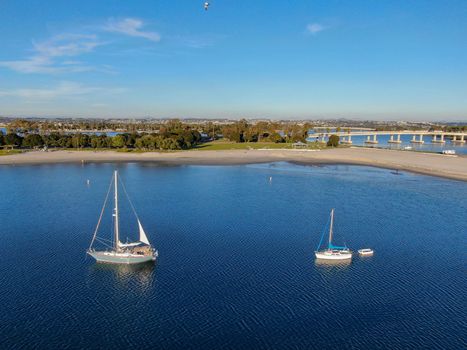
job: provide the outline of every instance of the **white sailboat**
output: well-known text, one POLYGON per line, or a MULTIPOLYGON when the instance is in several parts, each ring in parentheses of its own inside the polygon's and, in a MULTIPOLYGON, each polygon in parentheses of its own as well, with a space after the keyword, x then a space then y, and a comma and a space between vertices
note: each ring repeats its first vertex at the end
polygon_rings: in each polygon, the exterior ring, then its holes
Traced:
POLYGON ((91 256, 98 262, 121 264, 135 264, 155 261, 158 256, 158 252, 151 245, 131 202, 130 203, 137 220, 139 232, 139 242, 123 243, 120 240, 119 214, 118 199, 118 172, 115 171, 99 218, 97 226, 94 233, 93 238, 87 252, 91 256), (114 186, 114 211, 113 215, 114 221, 114 234, 113 241, 109 241, 96 237, 111 188, 113 182, 114 186), (106 250, 97 250, 92 247, 97 240, 109 248, 106 250))
POLYGON ((317 249, 315 252, 316 259, 329 260, 347 260, 352 258, 352 252, 345 245, 344 247, 334 246, 332 243, 333 228, 334 214, 334 209, 332 209, 330 216, 330 224, 328 246, 326 249, 320 250, 320 248, 324 235, 324 231, 317 249))

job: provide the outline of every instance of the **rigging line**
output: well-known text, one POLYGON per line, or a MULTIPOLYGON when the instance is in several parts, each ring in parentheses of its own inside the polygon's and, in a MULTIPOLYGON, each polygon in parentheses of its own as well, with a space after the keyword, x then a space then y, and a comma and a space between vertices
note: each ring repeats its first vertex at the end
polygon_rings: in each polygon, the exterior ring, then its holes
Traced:
POLYGON ((92 240, 88 249, 92 249, 91 248, 96 238, 99 227, 101 222, 106 205, 113 181, 113 177, 109 185, 109 186, 104 202, 99 218, 92 240))
POLYGON ((113 245, 110 245, 101 240, 98 236, 96 239, 96 241, 97 241, 104 245, 105 246, 111 248, 113 248, 113 245))
POLYGON ((138 221, 139 221, 139 217, 138 216, 131 200, 127 192, 124 184, 122 180, 121 179, 121 175, 119 179, 119 180, 122 187, 124 191, 125 195, 129 202, 131 208, 138 221))
POLYGON ((113 241, 108 239, 105 239, 101 237, 96 237, 96 240, 99 241, 103 242, 107 242, 111 244, 113 244, 113 241))
POLYGON ((325 232, 326 232, 328 227, 329 227, 330 221, 330 215, 327 222, 327 223, 323 229, 323 230, 319 244, 316 250, 318 251, 321 246, 324 236, 325 232))

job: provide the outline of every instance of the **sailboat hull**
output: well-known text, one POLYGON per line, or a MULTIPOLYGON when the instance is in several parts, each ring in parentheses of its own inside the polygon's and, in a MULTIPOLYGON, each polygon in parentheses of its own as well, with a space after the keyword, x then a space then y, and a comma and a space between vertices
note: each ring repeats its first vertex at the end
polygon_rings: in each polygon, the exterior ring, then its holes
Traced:
POLYGON ((93 251, 87 253, 93 257, 96 261, 100 263, 123 264, 137 264, 151 262, 155 261, 157 256, 156 254, 150 255, 141 255, 137 254, 123 253, 103 251, 93 251))
POLYGON ((315 256, 317 259, 326 260, 348 260, 352 258, 352 253, 349 251, 341 251, 337 252, 327 251, 317 251, 316 253, 315 251, 315 256))

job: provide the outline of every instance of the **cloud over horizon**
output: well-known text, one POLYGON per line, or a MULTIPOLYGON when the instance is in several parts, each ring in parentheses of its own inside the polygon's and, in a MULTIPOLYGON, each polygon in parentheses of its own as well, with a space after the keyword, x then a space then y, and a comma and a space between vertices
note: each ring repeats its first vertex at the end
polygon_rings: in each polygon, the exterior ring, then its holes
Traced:
POLYGON ((97 93, 112 94, 122 93, 127 90, 123 88, 107 88, 92 86, 88 86, 80 83, 69 81, 62 81, 55 85, 55 86, 43 88, 25 88, 6 90, 0 90, 0 98, 5 97, 11 97, 37 101, 44 100, 51 100, 59 98, 67 98, 95 94, 97 93))

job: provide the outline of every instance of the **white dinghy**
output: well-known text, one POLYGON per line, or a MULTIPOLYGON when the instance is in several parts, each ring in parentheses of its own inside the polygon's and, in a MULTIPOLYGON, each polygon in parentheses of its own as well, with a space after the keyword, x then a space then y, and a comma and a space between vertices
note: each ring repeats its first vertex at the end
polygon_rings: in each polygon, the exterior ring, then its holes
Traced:
POLYGON ((374 253, 375 252, 371 249, 367 248, 363 249, 359 249, 358 252, 360 256, 372 256, 374 253))

